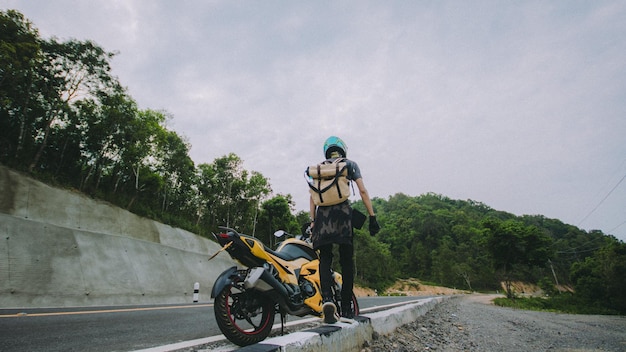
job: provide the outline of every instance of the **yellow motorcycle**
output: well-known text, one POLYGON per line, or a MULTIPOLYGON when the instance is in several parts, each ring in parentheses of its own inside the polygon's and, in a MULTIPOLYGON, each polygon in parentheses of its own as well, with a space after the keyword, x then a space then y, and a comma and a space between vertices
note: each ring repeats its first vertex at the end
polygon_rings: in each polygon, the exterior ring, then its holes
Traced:
MULTIPOLYGON (((276 312, 280 314, 283 329, 287 314, 301 317, 307 315, 322 316, 322 299, 319 275, 319 254, 312 248, 308 234, 293 236, 279 230, 274 235, 278 237, 288 237, 273 251, 256 238, 240 234, 231 228, 220 227, 223 232, 214 236, 232 258, 242 264, 245 268, 232 267, 224 271, 217 279, 212 289, 211 297, 214 298, 214 310, 216 321, 222 333, 232 342, 240 346, 246 346, 263 340, 271 333, 276 312)), ((339 273, 333 272, 334 284, 332 288, 334 300, 339 311, 341 305, 341 292, 342 278, 339 273)), ((359 314, 358 303, 353 293, 352 304, 355 315, 359 314)))

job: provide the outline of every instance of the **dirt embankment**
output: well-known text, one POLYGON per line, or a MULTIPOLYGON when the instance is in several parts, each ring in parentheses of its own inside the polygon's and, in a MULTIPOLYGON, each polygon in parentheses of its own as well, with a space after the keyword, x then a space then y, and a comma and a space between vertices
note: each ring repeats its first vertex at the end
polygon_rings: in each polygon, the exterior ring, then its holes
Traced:
POLYGON ((417 296, 449 295, 451 295, 471 293, 469 291, 461 290, 438 286, 426 285, 416 279, 403 279, 397 281, 394 285, 381 294, 372 289, 355 286, 354 292, 357 297, 361 297, 381 295, 394 295, 417 296))
MULTIPOLYGON (((354 291, 356 296, 361 297, 381 295, 394 295, 417 296, 449 295, 468 294, 473 293, 469 291, 445 287, 429 285, 423 283, 419 280, 413 279, 403 279, 399 280, 391 287, 381 294, 372 289, 355 286, 354 291)), ((513 282, 511 288, 516 295, 525 296, 543 296, 544 293, 539 286, 532 284, 521 282, 513 282)), ((556 289, 562 292, 568 291, 573 292, 572 287, 560 285, 556 289)), ((501 282, 502 292, 504 292, 505 284, 501 282)))

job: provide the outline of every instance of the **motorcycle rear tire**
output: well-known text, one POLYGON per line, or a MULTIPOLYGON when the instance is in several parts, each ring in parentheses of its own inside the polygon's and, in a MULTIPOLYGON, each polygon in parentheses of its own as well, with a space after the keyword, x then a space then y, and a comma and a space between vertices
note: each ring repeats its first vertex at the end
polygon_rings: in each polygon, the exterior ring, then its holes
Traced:
POLYGON ((266 338, 271 332, 275 316, 275 304, 268 298, 252 292, 241 292, 235 288, 237 292, 233 292, 233 285, 228 285, 215 297, 214 304, 214 310, 216 321, 222 333, 233 343, 240 346, 245 346, 260 342, 266 338))
MULTIPOLYGON (((353 292, 352 296, 352 300, 353 316, 356 316, 360 314, 360 309, 356 295, 353 292)), ((341 304, 338 306, 341 307, 341 304)))
POLYGON ((360 309, 356 295, 353 292, 352 299, 353 312, 355 316, 360 315, 360 309))

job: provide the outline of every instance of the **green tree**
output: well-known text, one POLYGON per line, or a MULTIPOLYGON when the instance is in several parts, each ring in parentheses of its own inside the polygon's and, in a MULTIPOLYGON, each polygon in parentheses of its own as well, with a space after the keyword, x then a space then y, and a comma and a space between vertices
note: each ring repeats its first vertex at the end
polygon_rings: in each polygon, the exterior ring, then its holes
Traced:
POLYGON ((77 113, 76 125, 78 125, 82 137, 80 141, 81 155, 80 163, 81 171, 81 177, 79 189, 94 194, 98 191, 100 184, 104 178, 111 176, 120 165, 124 164, 124 154, 128 144, 133 143, 133 138, 129 138, 133 133, 135 125, 134 121, 138 115, 135 102, 128 97, 119 85, 116 90, 81 100, 74 105, 77 113))
POLYGON ((389 245, 379 242, 375 238, 361 230, 355 232, 354 247, 355 245, 355 280, 362 285, 373 288, 381 292, 393 284, 398 276, 399 264, 390 251, 389 245))
POLYGON ((244 232, 251 234, 260 227, 256 225, 259 215, 259 206, 271 193, 271 188, 267 179, 261 174, 257 172, 250 172, 243 169, 243 161, 236 155, 232 153, 217 159, 211 164, 199 164, 197 172, 196 187, 201 206, 196 213, 203 227, 208 228, 216 228, 220 226, 232 227, 244 232))
POLYGON ((471 220, 466 218, 464 223, 459 221, 460 224, 453 226, 452 233, 457 242, 453 258, 449 258, 455 262, 452 265, 452 275, 461 280, 464 285, 468 290, 472 290, 477 287, 485 289, 493 287, 494 279, 494 271, 491 264, 491 257, 486 248, 484 234, 482 230, 475 227, 477 225, 471 220))
POLYGON ((161 203, 159 207, 160 211, 164 214, 181 214, 192 210, 192 204, 190 200, 193 196, 192 189, 192 184, 194 181, 195 167, 193 162, 189 155, 190 146, 175 132, 164 129, 160 129, 157 138, 157 150, 155 154, 155 167, 157 172, 164 181, 164 186, 159 192, 161 203))
POLYGON ((39 81, 38 90, 40 97, 37 101, 41 103, 42 113, 34 117, 35 134, 42 137, 35 139, 37 145, 36 152, 32 155, 28 170, 32 172, 40 163, 40 159, 48 145, 49 135, 56 130, 63 129, 71 123, 72 105, 73 101, 104 95, 118 87, 117 80, 110 75, 110 67, 109 60, 113 57, 113 53, 108 53, 91 41, 83 41, 72 40, 65 42, 59 42, 54 38, 42 42, 43 59, 41 69, 38 77, 39 81))
POLYGON ((41 64, 42 58, 41 44, 38 32, 30 21, 26 20, 22 14, 14 10, 0 11, 0 161, 12 166, 19 166, 25 149, 28 149, 32 141, 30 137, 31 132, 32 106, 37 103, 32 100, 36 87, 35 83, 37 67, 41 64))
MULTIPOLYGON (((150 110, 138 110, 135 103, 128 99, 126 104, 127 118, 122 120, 123 128, 120 132, 119 154, 112 172, 110 189, 113 194, 131 195, 136 198, 138 190, 145 189, 141 178, 150 174, 156 169, 155 162, 159 147, 157 143, 159 135, 165 134, 164 124, 167 117, 161 112, 150 110)), ((159 187, 153 191, 161 191, 159 187)), ((128 200, 122 204, 129 204, 128 200)), ((121 96, 120 102, 124 101, 121 96)))
POLYGON ((513 293, 511 284, 517 274, 525 267, 530 267, 540 265, 544 265, 550 257, 550 249, 551 239, 535 226, 525 226, 522 222, 514 220, 501 221, 496 219, 487 219, 483 224, 488 234, 487 245, 493 259, 494 268, 500 272, 504 280, 507 297, 512 298, 513 293))
POLYGON ((576 294, 585 304, 589 304, 597 307, 614 310, 622 314, 626 314, 626 297, 623 292, 626 292, 626 243, 610 240, 610 242, 599 249, 591 256, 582 261, 573 264, 571 270, 571 279, 574 284, 576 290, 576 294))
POLYGON ((291 234, 298 234, 300 231, 300 226, 297 222, 295 217, 292 213, 292 201, 290 196, 279 195, 267 200, 261 205, 262 211, 259 220, 257 235, 265 243, 274 248, 277 242, 273 235, 274 232, 281 229, 286 231, 291 234))

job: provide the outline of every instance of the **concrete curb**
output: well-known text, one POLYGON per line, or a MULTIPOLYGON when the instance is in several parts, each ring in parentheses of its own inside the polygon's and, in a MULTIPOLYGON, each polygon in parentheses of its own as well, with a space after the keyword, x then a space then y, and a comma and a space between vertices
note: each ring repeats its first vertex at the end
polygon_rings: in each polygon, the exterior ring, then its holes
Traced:
POLYGON ((429 298, 402 306, 386 310, 359 316, 352 322, 339 322, 335 324, 325 325, 316 328, 305 330, 282 336, 271 338, 259 343, 234 350, 240 352, 256 352, 321 351, 334 352, 360 350, 364 343, 372 340, 374 333, 385 335, 389 334, 399 327, 412 322, 424 315, 438 304, 450 297, 442 296, 441 297, 429 298))

